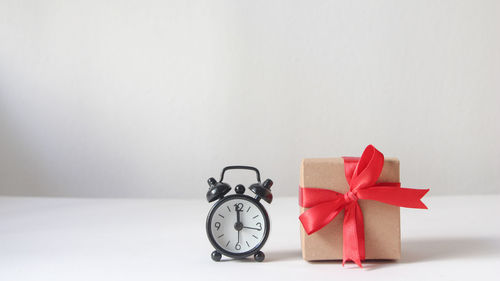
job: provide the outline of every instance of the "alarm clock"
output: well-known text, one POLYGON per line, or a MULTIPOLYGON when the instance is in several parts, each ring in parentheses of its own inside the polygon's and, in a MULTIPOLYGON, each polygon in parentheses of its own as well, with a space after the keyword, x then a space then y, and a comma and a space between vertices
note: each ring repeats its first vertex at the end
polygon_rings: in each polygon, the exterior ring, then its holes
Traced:
POLYGON ((205 197, 209 203, 217 201, 209 211, 206 222, 206 230, 208 238, 215 249, 211 254, 211 258, 215 261, 220 261, 222 255, 236 259, 240 259, 253 255, 255 261, 260 262, 264 261, 265 255, 261 250, 265 243, 268 237, 270 229, 270 224, 269 217, 264 207, 260 202, 261 199, 268 203, 272 202, 273 197, 270 189, 273 184, 273 180, 267 179, 261 184, 259 169, 248 166, 229 166, 222 169, 220 180, 217 182, 213 177, 208 179, 209 189, 205 197), (253 196, 245 195, 245 187, 240 184, 235 186, 235 194, 224 196, 231 190, 231 186, 223 181, 225 172, 229 170, 250 170, 256 173, 257 182, 248 187, 253 196))

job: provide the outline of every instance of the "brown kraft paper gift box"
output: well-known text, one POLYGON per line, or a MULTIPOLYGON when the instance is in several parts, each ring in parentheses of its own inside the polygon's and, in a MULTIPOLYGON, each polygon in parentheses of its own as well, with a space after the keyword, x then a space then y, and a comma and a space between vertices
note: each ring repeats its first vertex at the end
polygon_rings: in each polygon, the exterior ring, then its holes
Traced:
MULTIPOLYGON (((400 207, 395 206, 372 200, 365 200, 359 199, 359 204, 363 213, 365 234, 366 259, 399 259, 401 254, 400 237, 400 207)), ((342 260, 343 248, 342 242, 344 210, 327 225, 311 235, 307 235, 301 223, 301 241, 303 258, 308 261, 331 260, 342 260)), ((329 189, 343 194, 350 190, 345 175, 343 158, 317 158, 315 159, 303 159, 301 167, 300 186, 305 188, 310 187, 329 189)), ((384 182, 399 182, 399 160, 395 158, 385 158, 383 169, 377 183, 384 182)), ((300 214, 304 212, 306 208, 300 207, 300 214)))

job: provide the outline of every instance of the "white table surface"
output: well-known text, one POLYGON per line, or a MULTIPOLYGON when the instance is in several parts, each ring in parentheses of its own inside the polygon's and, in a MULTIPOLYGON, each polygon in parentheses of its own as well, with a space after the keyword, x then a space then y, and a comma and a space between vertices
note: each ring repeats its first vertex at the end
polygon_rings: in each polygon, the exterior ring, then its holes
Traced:
POLYGON ((210 205, 203 200, 129 199, 84 199, 0 197, 0 280, 222 280, 257 280, 261 278, 280 280, 347 280, 351 279, 380 280, 500 280, 500 195, 483 196, 431 197, 423 199, 430 210, 402 209, 402 259, 397 262, 367 262, 362 270, 350 264, 343 268, 339 262, 310 263, 302 260, 300 250, 297 198, 277 198, 268 209, 272 222, 271 234, 263 250, 266 254, 266 262, 258 263, 248 260, 213 262, 210 258, 212 248, 206 237, 204 225, 210 205))

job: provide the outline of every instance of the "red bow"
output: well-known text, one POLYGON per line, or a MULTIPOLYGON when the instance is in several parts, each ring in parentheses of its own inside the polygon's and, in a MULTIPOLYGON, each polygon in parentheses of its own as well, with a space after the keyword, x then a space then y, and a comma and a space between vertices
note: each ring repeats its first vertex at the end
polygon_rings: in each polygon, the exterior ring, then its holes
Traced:
POLYGON ((384 164, 384 156, 373 145, 368 145, 360 158, 350 157, 344 157, 345 174, 349 187, 349 192, 342 194, 331 190, 316 188, 306 188, 300 187, 299 205, 307 209, 299 218, 305 230, 309 235, 321 229, 333 220, 341 211, 345 209, 343 227, 343 265, 350 259, 362 268, 361 261, 365 259, 365 246, 363 216, 357 200, 362 199, 374 200, 393 205, 402 207, 428 209, 420 200, 430 189, 421 189, 401 188, 399 183, 376 183, 384 164))

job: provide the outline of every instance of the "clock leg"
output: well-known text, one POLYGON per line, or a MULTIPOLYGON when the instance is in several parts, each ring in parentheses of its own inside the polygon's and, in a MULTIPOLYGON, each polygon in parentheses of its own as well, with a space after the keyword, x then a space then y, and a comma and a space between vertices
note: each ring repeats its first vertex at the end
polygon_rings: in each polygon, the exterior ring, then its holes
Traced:
POLYGON ((213 251, 211 254, 211 256, 212 260, 217 262, 221 260, 221 253, 220 253, 217 251, 213 251))
POLYGON ((254 253, 254 257, 255 261, 260 262, 262 262, 265 258, 265 254, 261 251, 257 252, 255 255, 254 253))

